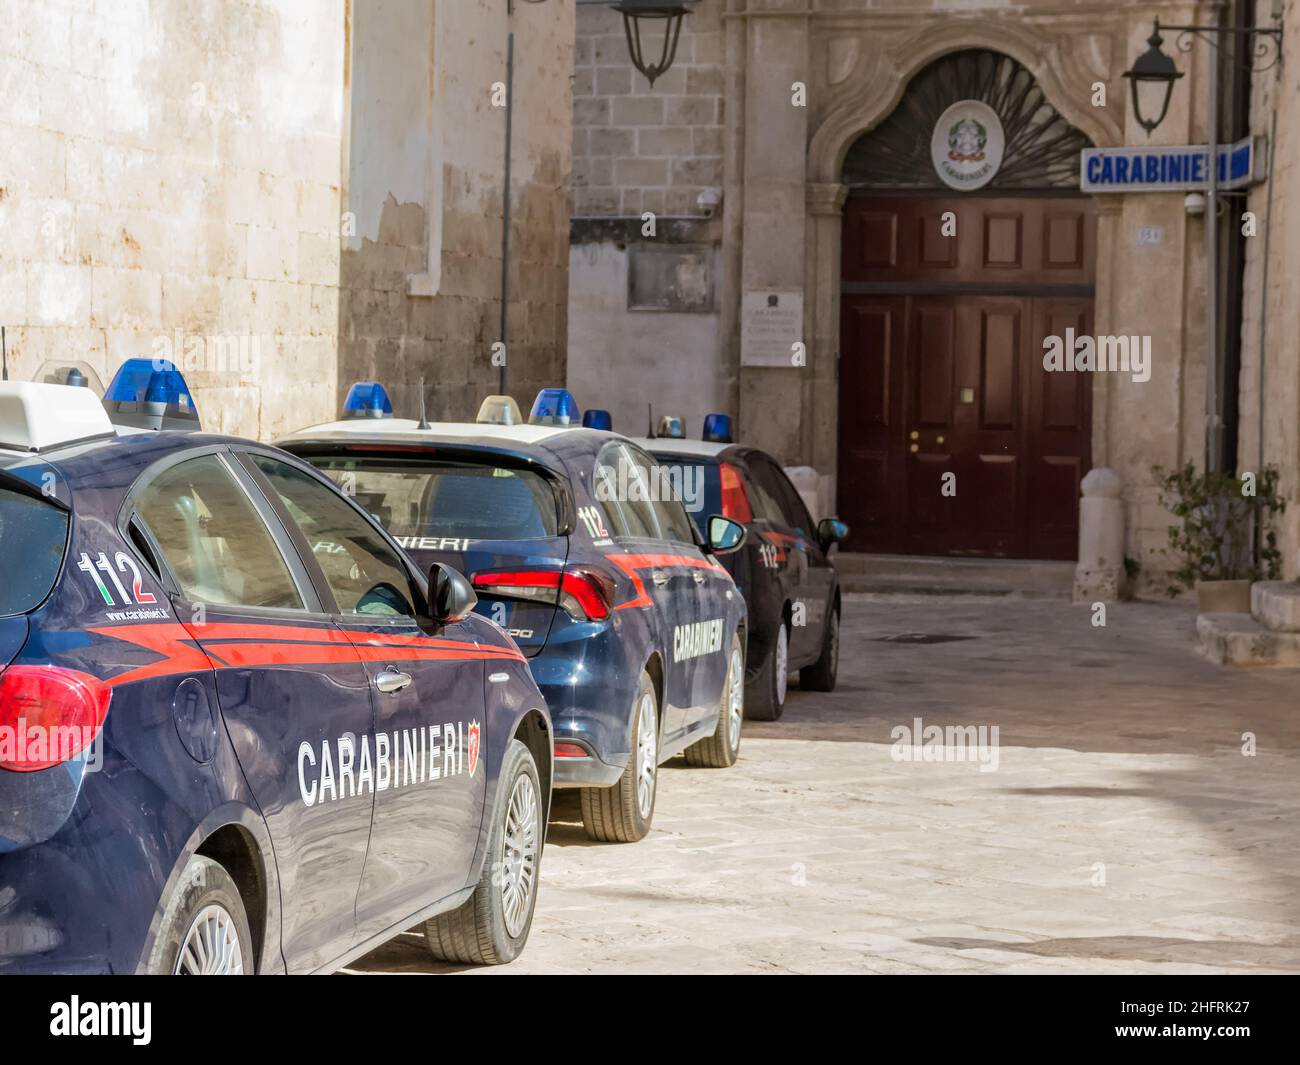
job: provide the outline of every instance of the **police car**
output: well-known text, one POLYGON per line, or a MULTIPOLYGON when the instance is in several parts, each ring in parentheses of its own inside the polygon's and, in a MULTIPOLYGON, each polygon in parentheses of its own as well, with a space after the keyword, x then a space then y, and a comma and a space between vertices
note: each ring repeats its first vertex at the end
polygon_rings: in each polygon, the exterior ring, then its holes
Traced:
POLYGON ((744 528, 720 515, 697 528, 667 486, 657 483, 655 462, 625 438, 579 425, 577 404, 564 389, 543 389, 526 425, 509 397, 489 397, 474 423, 438 423, 392 418, 392 401, 376 382, 352 387, 343 420, 302 430, 276 443, 315 464, 382 524, 420 565, 451 563, 469 574, 479 598, 478 610, 506 628, 525 653, 554 719, 555 787, 579 789, 584 828, 594 840, 630 842, 644 837, 652 825, 660 764, 681 752, 696 766, 727 767, 737 759, 743 713, 745 605, 719 558, 743 544, 744 528))
POLYGON ((552 759, 549 716, 521 651, 502 629, 472 612, 476 597, 466 579, 442 564, 420 573, 379 526, 306 463, 270 447, 200 432, 190 393, 172 366, 130 359, 101 401, 88 387, 28 382, 0 386, 0 972, 140 972, 188 974, 329 971, 422 921, 434 956, 458 962, 505 962, 519 955, 530 931, 549 800, 552 759))
POLYGON ((838 663, 841 598, 838 575, 829 557, 830 547, 848 535, 848 526, 831 517, 814 524, 802 499, 776 460, 762 450, 732 443, 730 417, 715 413, 706 418, 703 440, 686 440, 682 419, 668 415, 660 419, 657 437, 638 440, 682 486, 693 520, 700 524, 708 514, 721 514, 745 525, 749 532, 745 549, 727 557, 725 564, 744 595, 749 609, 749 671, 745 704, 746 717, 762 720, 778 720, 785 706, 789 671, 797 669, 802 690, 830 691, 835 688, 838 663))

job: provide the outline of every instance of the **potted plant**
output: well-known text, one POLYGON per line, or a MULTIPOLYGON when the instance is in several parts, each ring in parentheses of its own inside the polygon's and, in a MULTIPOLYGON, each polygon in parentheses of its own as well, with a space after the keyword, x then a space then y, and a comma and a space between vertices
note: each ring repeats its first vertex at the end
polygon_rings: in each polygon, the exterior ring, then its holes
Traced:
POLYGON ((1278 495, 1278 470, 1267 466, 1259 475, 1216 472, 1197 472, 1192 462, 1172 472, 1155 467, 1161 502, 1181 523, 1169 526, 1169 549, 1179 563, 1168 589, 1170 597, 1185 589, 1196 589, 1200 613, 1250 613, 1250 583, 1260 579, 1278 579, 1281 557, 1272 520, 1285 510, 1285 500, 1278 495))

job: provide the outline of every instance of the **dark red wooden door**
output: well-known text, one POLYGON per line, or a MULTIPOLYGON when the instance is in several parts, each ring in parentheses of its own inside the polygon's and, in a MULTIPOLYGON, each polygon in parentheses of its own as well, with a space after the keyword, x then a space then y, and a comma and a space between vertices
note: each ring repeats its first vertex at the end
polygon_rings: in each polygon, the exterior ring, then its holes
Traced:
POLYGON ((850 550, 1071 559, 1076 553, 1078 485, 1090 456, 1090 377, 1042 371, 1043 338, 1071 327, 1079 334, 1090 332, 1094 231, 1089 201, 1078 199, 889 199, 851 200, 846 211, 841 335, 839 512, 851 526, 850 550), (956 235, 945 235, 943 226, 955 222, 956 235))

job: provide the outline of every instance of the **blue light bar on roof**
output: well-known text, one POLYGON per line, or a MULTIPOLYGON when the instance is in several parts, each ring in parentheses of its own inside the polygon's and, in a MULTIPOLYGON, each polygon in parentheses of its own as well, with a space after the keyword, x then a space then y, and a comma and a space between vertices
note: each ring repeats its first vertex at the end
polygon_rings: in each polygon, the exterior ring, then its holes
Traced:
POLYGON ((343 405, 343 418, 391 418, 393 414, 393 407, 386 390, 378 382, 357 382, 352 385, 343 405))
POLYGON ((606 431, 612 431, 612 417, 609 411, 601 409, 589 409, 583 413, 582 423, 585 428, 596 429, 606 431))
POLYGON ((190 390, 183 376, 170 361, 162 359, 135 358, 126 360, 113 377, 103 400, 105 408, 114 424, 155 430, 172 429, 195 431, 200 428, 199 416, 190 390))
POLYGON ((729 443, 733 442, 732 431, 732 423, 729 415, 720 413, 712 413, 705 416, 703 432, 703 439, 708 442, 729 443))
POLYGON ((565 388, 545 388, 539 391, 532 408, 529 419, 529 424, 565 427, 578 425, 581 421, 581 414, 575 399, 565 388))

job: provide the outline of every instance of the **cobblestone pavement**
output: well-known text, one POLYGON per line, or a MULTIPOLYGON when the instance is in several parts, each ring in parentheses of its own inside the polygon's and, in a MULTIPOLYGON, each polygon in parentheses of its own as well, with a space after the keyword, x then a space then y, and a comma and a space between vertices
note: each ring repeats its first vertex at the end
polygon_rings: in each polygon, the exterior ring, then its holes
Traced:
MULTIPOLYGON (((585 840, 572 794, 560 797, 542 867, 542 886, 530 943, 519 962, 491 972, 1300 972, 1300 671, 1228 673, 1195 656, 1193 612, 1167 602, 1113 605, 1104 628, 1091 625, 1091 610, 1062 603, 1003 599, 851 596, 846 603, 840 687, 831 695, 793 691, 781 722, 747 722, 739 765, 725 772, 665 766, 653 834, 636 845, 596 845, 585 840), (920 717, 924 725, 998 727, 996 770, 974 761, 895 761, 892 731, 920 717), (886 638, 921 634, 955 637, 944 642, 909 642, 886 638)), ((360 972, 436 972, 417 934, 406 934, 353 965, 360 972)))

